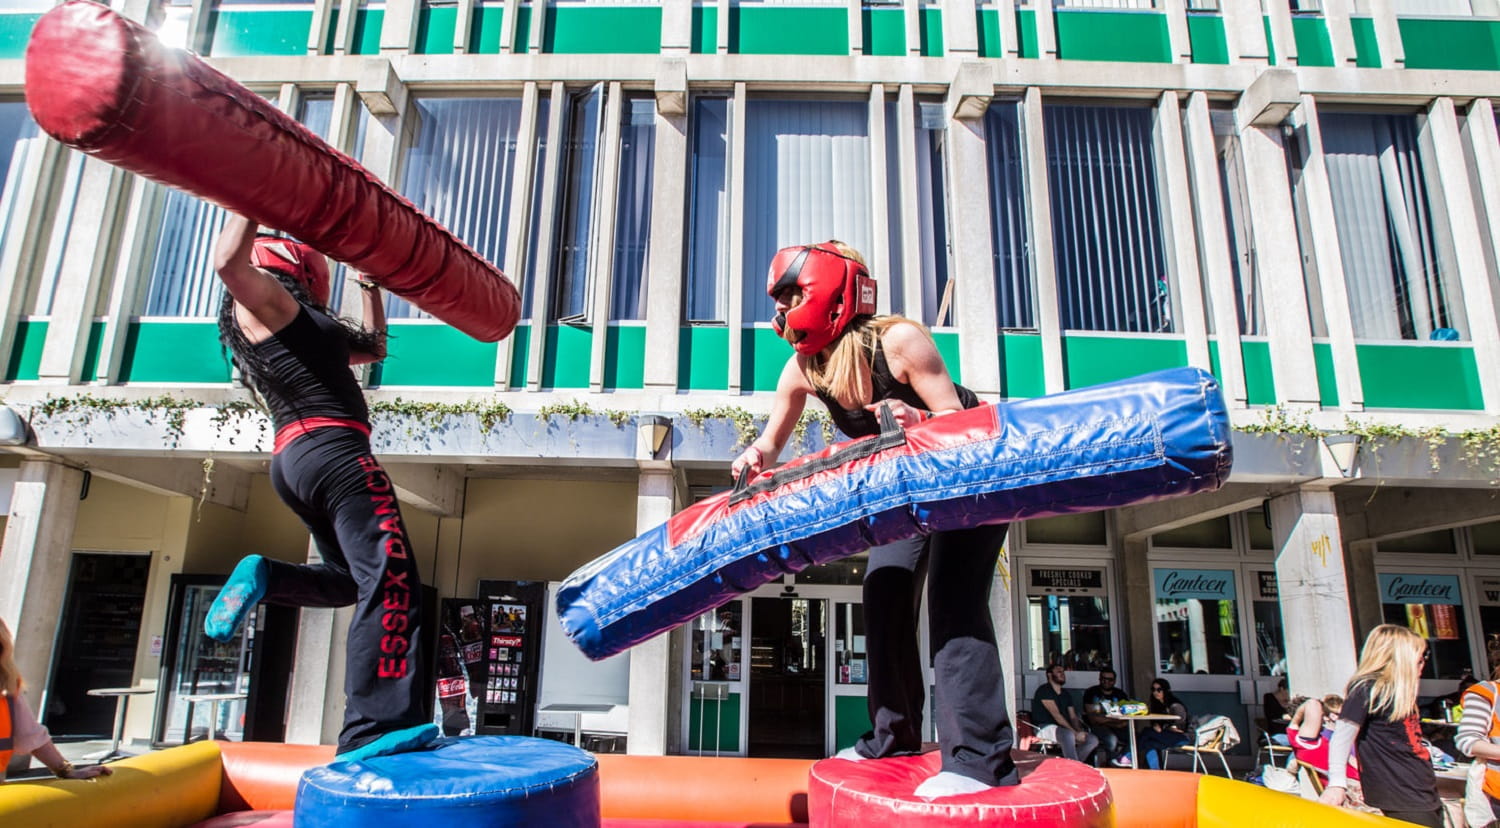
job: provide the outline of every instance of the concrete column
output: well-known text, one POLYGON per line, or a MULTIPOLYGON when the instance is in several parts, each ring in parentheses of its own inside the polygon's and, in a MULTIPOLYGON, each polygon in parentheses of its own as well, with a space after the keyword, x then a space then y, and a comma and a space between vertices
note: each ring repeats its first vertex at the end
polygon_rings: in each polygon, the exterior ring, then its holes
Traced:
POLYGON ((587 262, 592 298, 588 312, 592 325, 590 373, 590 390, 596 394, 604 391, 607 344, 611 313, 620 155, 620 140, 624 93, 620 82, 610 82, 606 88, 599 145, 601 154, 592 206, 592 236, 587 262))
MULTIPOLYGON (((667 691, 673 670, 669 635, 661 635, 630 649, 629 677, 628 753, 642 755, 666 755, 672 705, 667 691)), ((639 477, 637 507, 637 530, 642 531, 659 526, 673 514, 675 503, 674 473, 669 465, 664 468, 643 468, 639 477)))
POLYGON ((26 459, 21 465, 13 489, 9 514, 0 551, 0 613, 19 644, 14 657, 20 673, 29 680, 25 693, 34 710, 40 710, 39 701, 46 686, 53 655, 53 643, 59 631, 71 562, 73 537, 84 474, 79 470, 48 459, 26 459))
POLYGON ((1025 94, 1020 121, 1021 146, 1028 207, 1027 219, 1030 248, 1029 261, 1035 293, 1035 321, 1041 337, 1044 381, 1044 391, 1049 394, 1065 391, 1065 377, 1062 350, 1062 333, 1058 299, 1057 276, 1051 227, 1050 187, 1048 176, 1042 95, 1038 87, 1029 87, 1025 94))
POLYGON ((0 246, 0 285, 5 285, 0 290, 0 353, 11 354, 19 318, 27 313, 27 289, 36 271, 36 266, 46 255, 46 229, 50 211, 38 209, 13 209, 13 205, 35 205, 48 203, 54 183, 72 153, 36 129, 35 135, 18 140, 12 157, 24 157, 24 163, 16 173, 17 179, 12 191, 12 202, 0 204, 0 214, 9 217, 0 228, 6 242, 0 246))
POLYGON ((920 14, 920 0, 902 0, 903 18, 905 37, 905 49, 907 56, 918 57, 921 53, 919 20, 920 14))
POLYGON ((1225 26, 1227 43, 1231 63, 1267 64, 1269 59, 1260 0, 1221 0, 1220 7, 1225 26))
MULTIPOLYGON (((1156 673, 1155 640, 1156 629, 1154 605, 1151 599, 1152 581, 1149 559, 1149 538, 1123 540, 1121 554, 1121 595, 1124 605, 1119 617, 1124 619, 1126 635, 1125 648, 1130 655, 1128 688, 1136 699, 1149 694, 1144 691, 1150 687, 1156 673)), ((1116 663, 1117 675, 1127 675, 1118 663, 1116 663)))
POLYGON ((87 157, 83 162, 82 175, 70 215, 59 215, 58 220, 68 224, 57 281, 51 305, 50 320, 38 370, 39 379, 45 383, 70 385, 79 383, 91 325, 96 312, 103 278, 114 250, 116 219, 125 189, 126 174, 102 161, 87 157))
POLYGON ((1030 4, 1035 14, 1038 59, 1055 59, 1058 55, 1058 49, 1055 20, 1052 0, 1036 0, 1030 4))
POLYGON ((671 55, 684 56, 690 52, 692 44, 691 36, 692 0, 661 0, 662 11, 661 50, 663 55, 671 55))
MULTIPOLYGON (((1471 188, 1469 170, 1464 161, 1465 142, 1461 140, 1452 97, 1438 97, 1429 106, 1422 137, 1430 190, 1434 190, 1435 213, 1444 217, 1447 231, 1446 257, 1457 274, 1467 315, 1485 413, 1500 414, 1500 322, 1496 316, 1496 281, 1484 256, 1476 254, 1485 249, 1486 235, 1492 243, 1500 232, 1493 213, 1485 231, 1481 230, 1475 194, 1471 188)), ((1488 100, 1466 119, 1474 122, 1476 113, 1488 118, 1488 124, 1474 124, 1474 130, 1496 129, 1488 100)), ((1495 181, 1484 182, 1481 177, 1480 189, 1495 189, 1495 181)))
POLYGON ((1278 402, 1297 407, 1312 407, 1320 404, 1301 259, 1297 243, 1297 228, 1285 166, 1285 153, 1278 127, 1250 127, 1241 130, 1241 144, 1257 270, 1262 288, 1270 355, 1278 402))
POLYGON ((1273 1, 1264 4, 1264 17, 1269 26, 1271 34, 1271 52, 1269 56, 1277 66, 1291 68, 1296 64, 1297 54, 1290 4, 1273 1))
MULTIPOLYGON (((409 53, 416 39, 420 18, 420 0, 386 0, 380 39, 380 52, 388 56, 409 53)), ((534 14, 533 21, 537 20, 541 15, 534 14)))
POLYGON ((473 0, 457 0, 455 28, 453 39, 453 54, 467 54, 475 23, 477 3, 473 0))
POLYGON ((1391 0, 1368 0, 1368 8, 1374 24, 1375 35, 1382 68, 1404 68, 1405 58, 1404 49, 1397 18, 1391 0))
POLYGON ((729 128, 731 133, 727 162, 729 166, 728 172, 729 226, 727 242, 728 252, 727 296, 728 356, 728 390, 730 394, 739 394, 741 387, 743 330, 747 322, 752 324, 757 320, 744 318, 744 270, 745 172, 747 153, 745 143, 747 112, 747 83, 739 82, 734 85, 729 128))
MULTIPOLYGON (((871 225, 875 230, 874 238, 879 240, 890 225, 890 188, 894 184, 888 180, 887 167, 889 127, 886 122, 886 97, 884 84, 871 84, 867 102, 867 114, 869 126, 869 150, 871 193, 871 225)), ((889 244, 876 241, 864 252, 870 271, 881 285, 877 292, 877 314, 884 315, 891 313, 893 294, 892 267, 889 244)))
MULTIPOLYGON (((556 222, 543 220, 539 229, 536 247, 530 254, 538 256, 534 270, 534 283, 525 287, 532 292, 532 319, 528 354, 527 389, 534 392, 540 389, 550 310, 554 259, 552 255, 556 222)), ((559 149, 564 145, 563 124, 570 100, 562 81, 551 83, 548 121, 546 125, 548 146, 559 150, 547 153, 541 176, 542 195, 538 208, 542 216, 554 216, 563 173, 562 160, 565 153, 559 149)))
MULTIPOLYGON (((1000 359, 997 336, 993 252, 991 233, 987 148, 984 134, 983 115, 993 90, 988 65, 971 61, 964 66, 976 68, 976 84, 966 89, 956 80, 946 109, 951 115, 946 133, 951 216, 948 223, 950 249, 963 252, 950 258, 951 278, 956 279, 956 313, 963 384, 982 396, 1000 394, 1000 359)), ((961 69, 959 79, 965 78, 967 73, 961 69)))
POLYGON ((1158 9, 1167 17, 1169 52, 1174 63, 1192 63, 1192 48, 1189 33, 1185 0, 1159 0, 1158 9))
POLYGON ((1019 662, 1017 658, 1016 623, 1018 616, 1017 603, 1024 603, 1024 597, 1018 602, 1016 595, 1019 570, 1011 553, 1018 524, 1012 524, 1011 532, 1007 534, 1001 550, 997 568, 992 577, 989 608, 995 632, 1004 686, 1004 695, 1007 705, 1016 705, 1007 710, 1013 724, 1018 711, 1025 708, 1019 691, 1022 687, 1019 662))
POLYGON ((501 35, 500 49, 502 54, 512 54, 516 35, 518 11, 521 4, 519 0, 505 0, 501 23, 501 35))
POLYGON ((1354 0, 1323 0, 1323 15, 1329 34, 1333 59, 1335 67, 1355 67, 1357 57, 1350 18, 1355 4, 1354 0))
POLYGON ((650 238, 647 279, 645 353, 652 356, 645 361, 643 381, 646 390, 674 393, 677 389, 682 312, 687 287, 686 256, 687 190, 690 155, 687 112, 669 113, 658 107, 656 119, 650 238))
POLYGON ((901 236, 901 267, 903 290, 903 314, 918 321, 926 318, 923 306, 920 223, 919 218, 920 210, 915 193, 917 177, 916 167, 915 128, 916 106, 913 88, 910 84, 902 84, 899 89, 898 97, 896 135, 898 160, 898 176, 895 184, 899 189, 899 208, 898 225, 901 236))
POLYGON ((1380 598, 1379 584, 1375 569, 1375 542, 1368 540, 1346 542, 1343 552, 1355 635, 1356 646, 1360 646, 1369 632, 1384 621, 1380 598))
POLYGON ((1198 258, 1212 309, 1214 334, 1217 343, 1222 387, 1231 407, 1242 408, 1247 406, 1247 393, 1235 296, 1234 264, 1228 240, 1216 146, 1206 93, 1190 92, 1183 125, 1189 174, 1192 188, 1191 200, 1197 224, 1198 258))
MULTIPOLYGON (((1481 98, 1471 103, 1462 126, 1462 138, 1476 203, 1480 205, 1481 233, 1488 243, 1489 256, 1487 260, 1493 274, 1500 270, 1500 135, 1497 130, 1494 108, 1490 100, 1481 98)), ((1470 305, 1467 309, 1472 325, 1475 314, 1483 314, 1490 320, 1485 324, 1493 324, 1495 315, 1500 314, 1500 305, 1482 306, 1470 305)))
POLYGON ((1308 228, 1326 325, 1333 356, 1340 407, 1348 411, 1364 410, 1362 385, 1355 346, 1355 339, 1342 258, 1338 237, 1316 103, 1313 95, 1302 95, 1299 109, 1306 133, 1302 186, 1306 201, 1308 228))
MULTIPOLYGON (((523 283, 526 269, 528 229, 531 221, 532 187, 534 180, 534 159, 537 147, 538 86, 534 81, 523 85, 520 122, 518 126, 518 141, 514 163, 515 172, 509 196, 510 210, 506 248, 503 254, 503 261, 496 263, 517 288, 519 295, 523 297, 529 286, 523 283)), ((517 337, 508 335, 497 347, 494 381, 495 391, 509 390, 517 337)))
POLYGON ((1276 568, 1291 694, 1317 697, 1342 690, 1356 666, 1357 655, 1335 498, 1331 491, 1304 489, 1271 499, 1269 506, 1276 553, 1276 568))
POLYGON ((1165 224, 1167 267, 1171 283, 1175 285, 1178 311, 1174 329, 1185 338, 1189 365, 1207 370, 1211 367, 1203 292, 1192 209, 1193 195, 1189 182, 1182 126, 1182 110, 1177 92, 1169 90, 1161 93, 1155 112, 1156 127, 1153 132, 1157 161, 1159 165, 1163 212, 1169 218, 1165 224))
POLYGON ((978 49, 978 32, 975 0, 946 0, 942 5, 942 15, 945 53, 950 56, 965 58, 977 57, 978 49))
POLYGON ((1005 0, 995 4, 998 17, 1001 53, 1000 57, 1004 59, 1013 59, 1019 57, 1019 29, 1017 19, 1017 11, 1013 0, 1005 0))

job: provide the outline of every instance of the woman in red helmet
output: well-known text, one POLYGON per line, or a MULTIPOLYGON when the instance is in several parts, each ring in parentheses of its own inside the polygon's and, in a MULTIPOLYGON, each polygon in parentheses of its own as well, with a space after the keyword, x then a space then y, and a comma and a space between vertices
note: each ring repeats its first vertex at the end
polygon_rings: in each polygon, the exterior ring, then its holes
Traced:
MULTIPOLYGON (((924 691, 917 639, 920 592, 925 573, 928 584, 929 627, 936 680, 936 716, 943 757, 942 772, 925 781, 915 792, 929 799, 978 791, 991 786, 1017 784, 1019 778, 1009 755, 1014 735, 1007 714, 995 635, 988 605, 990 585, 1007 528, 1004 524, 938 533, 871 549, 863 586, 868 663, 868 705, 874 729, 839 756, 850 759, 872 759, 920 752, 924 691)), ((875 316, 875 284, 858 252, 839 241, 783 248, 772 260, 767 289, 777 306, 773 327, 796 351, 783 369, 765 431, 732 463, 734 475, 754 474, 776 460, 799 419, 809 396, 818 397, 842 432, 852 437, 879 433, 878 411, 885 407, 902 427, 981 404, 971 391, 953 382, 926 327, 900 316, 875 316)))
POLYGON ((204 631, 215 640, 229 640, 258 601, 317 607, 357 606, 347 635, 345 721, 339 738, 338 759, 356 759, 413 749, 433 740, 438 732, 422 713, 419 576, 390 479, 370 451, 368 408, 350 366, 383 359, 385 319, 378 288, 363 282, 364 327, 335 317, 329 309, 330 279, 326 259, 307 245, 287 239, 256 235, 256 227, 242 216, 232 216, 218 238, 214 263, 226 289, 219 320, 221 339, 248 385, 269 412, 276 430, 270 473, 273 488, 307 526, 323 559, 318 565, 298 565, 253 554, 241 560, 209 610, 204 631))

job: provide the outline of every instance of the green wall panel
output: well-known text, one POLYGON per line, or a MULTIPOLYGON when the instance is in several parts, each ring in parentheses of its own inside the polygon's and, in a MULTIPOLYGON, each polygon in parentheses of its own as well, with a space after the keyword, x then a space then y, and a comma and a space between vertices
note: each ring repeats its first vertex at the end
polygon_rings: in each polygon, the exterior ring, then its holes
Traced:
POLYGON ((709 54, 717 53, 717 20, 718 12, 717 7, 694 6, 692 10, 691 27, 691 49, 692 53, 709 54))
POLYGON ((120 376, 121 382, 228 383, 231 377, 229 361, 218 339, 218 327, 214 320, 190 322, 138 322, 130 324, 125 340, 120 376))
POLYGON ((1277 401, 1270 355, 1269 343, 1264 341, 1242 341, 1241 346, 1243 367, 1246 375, 1247 403, 1251 405, 1274 405, 1277 401))
POLYGON ((1442 347, 1411 344, 1357 344, 1356 349, 1366 408, 1395 408, 1473 410, 1482 409, 1483 403, 1473 349, 1469 347, 1442 347))
POLYGON ((645 355, 645 325, 610 325, 606 332, 606 348, 604 372, 604 383, 607 388, 639 389, 645 387, 643 378, 645 355))
POLYGON ((1413 19, 1397 19, 1405 54, 1405 66, 1412 69, 1449 69, 1500 70, 1500 20, 1488 19, 1448 19, 1417 18, 1413 19))
POLYGON ((504 8, 495 6, 480 6, 475 8, 468 46, 469 53, 478 54, 498 54, 501 50, 501 42, 504 8))
POLYGON ((405 324, 393 321, 389 324, 390 335, 387 358, 381 363, 377 384, 385 386, 490 387, 494 384, 497 343, 481 343, 447 325, 425 324, 405 324))
POLYGON ((1193 62, 1203 64, 1229 64, 1229 54, 1223 17, 1218 15, 1202 14, 1188 14, 1187 19, 1190 45, 1193 62))
POLYGON ((1039 43, 1037 31, 1038 26, 1035 12, 1031 10, 1021 10, 1016 10, 1017 26, 1018 48, 1019 56, 1025 58, 1037 58, 1039 54, 1039 43))
POLYGON ((933 338, 954 382, 962 383, 962 371, 960 361, 960 346, 959 337, 956 331, 933 331, 933 338))
POLYGON ((414 52, 418 54, 453 54, 457 17, 457 8, 452 6, 435 7, 424 5, 420 8, 417 38, 414 52))
POLYGON ((941 10, 937 8, 923 8, 919 11, 918 20, 920 45, 920 52, 923 56, 936 57, 943 56, 945 47, 943 36, 941 10))
POLYGON ((1036 334, 1002 334, 999 338, 1000 353, 1003 370, 1001 378, 1001 393, 1005 399, 1023 399, 1041 396, 1046 393, 1043 369, 1041 336, 1036 334))
POLYGON ((1004 46, 1001 36, 999 12, 993 9, 978 9, 976 13, 976 23, 978 42, 978 53, 980 57, 999 58, 1003 57, 1004 46))
POLYGON ((91 324, 87 341, 85 347, 85 352, 80 374, 83 381, 87 382, 98 378, 98 363, 102 348, 106 323, 102 321, 96 321, 91 324))
POLYGON ((1154 62, 1172 62, 1166 15, 1153 12, 1060 11, 1054 13, 1059 57, 1066 59, 1106 61, 1154 62))
POLYGON ((521 324, 516 327, 510 336, 513 341, 509 382, 509 387, 515 389, 524 389, 528 381, 528 362, 531 328, 529 324, 521 324))
POLYGON ((898 8, 865 8, 861 14, 863 46, 863 53, 867 55, 884 56, 899 56, 905 54, 905 39, 904 12, 898 8))
POLYGON ((209 25, 211 33, 209 54, 216 57, 235 56, 306 55, 313 14, 310 9, 303 11, 217 11, 210 13, 209 25))
POLYGON ((374 55, 380 52, 380 38, 383 25, 384 9, 359 9, 356 13, 352 48, 351 53, 361 55, 374 55))
POLYGON ((512 51, 523 54, 529 51, 531 18, 532 18, 532 7, 528 5, 519 5, 516 10, 516 26, 513 34, 512 51))
POLYGON ((740 749, 739 742, 741 703, 739 694, 731 693, 725 701, 691 699, 689 703, 690 716, 688 746, 689 750, 736 752, 740 749), (705 732, 705 722, 709 723, 707 732, 705 732))
POLYGON ((749 7, 734 5, 730 7, 729 28, 729 52, 740 54, 845 55, 849 53, 847 7, 749 7))
POLYGON ((866 696, 835 696, 834 701, 835 729, 835 751, 853 746, 864 733, 871 731, 873 727, 868 712, 868 702, 866 696))
POLYGON ((41 13, 0 13, 0 58, 18 59, 24 57, 26 45, 29 41, 31 32, 36 22, 41 17, 41 13))
POLYGON ((4 376, 4 381, 25 380, 34 380, 38 378, 39 363, 49 323, 45 320, 19 320, 4 376))
POLYGON ((756 391, 774 391, 784 366, 793 353, 791 345, 769 328, 747 327, 741 330, 741 388, 756 391))
POLYGON ((1263 17, 1263 28, 1267 46, 1268 64, 1272 66, 1277 65, 1275 44, 1270 21, 1268 17, 1263 17))
POLYGON ((1325 407, 1331 408, 1338 407, 1340 403, 1337 385, 1337 380, 1331 344, 1325 343, 1314 343, 1314 362, 1319 390, 1320 404, 1325 407))
POLYGON ((1351 17, 1350 22, 1353 39, 1356 51, 1356 66, 1370 68, 1378 68, 1382 65, 1373 18, 1367 17, 1351 17))
POLYGON ((544 388, 588 388, 592 353, 592 327, 565 325, 547 325, 546 330, 546 340, 543 345, 542 374, 540 386, 544 388))
POLYGON ((728 390, 728 328, 719 326, 685 326, 680 329, 678 363, 678 387, 683 390, 728 390))
POLYGON ((1132 337, 1101 335, 1075 335, 1063 336, 1063 354, 1066 387, 1071 389, 1104 383, 1167 368, 1187 365, 1186 343, 1180 339, 1160 337, 1132 337))
POLYGON ((547 53, 570 54, 657 54, 661 46, 662 8, 647 6, 555 6, 548 4, 546 12, 542 50, 547 53))
POLYGON ((1294 39, 1297 52, 1297 63, 1302 66, 1332 67, 1334 63, 1331 41, 1325 19, 1321 16, 1307 15, 1297 15, 1292 18, 1294 39))

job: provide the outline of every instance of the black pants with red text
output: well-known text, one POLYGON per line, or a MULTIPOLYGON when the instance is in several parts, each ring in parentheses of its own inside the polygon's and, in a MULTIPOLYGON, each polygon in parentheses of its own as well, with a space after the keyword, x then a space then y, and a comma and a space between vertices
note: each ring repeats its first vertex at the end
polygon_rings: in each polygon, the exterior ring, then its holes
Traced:
POLYGON ((930 650, 934 669, 934 713, 942 754, 942 769, 969 777, 989 785, 1014 785, 1019 778, 1010 754, 1014 736, 1007 709, 997 645, 989 604, 990 589, 1008 525, 1003 524, 935 533, 870 549, 862 588, 868 663, 868 707, 874 729, 857 741, 856 750, 870 759, 921 752, 921 730, 925 693, 917 639, 923 583, 926 579, 930 650))
POLYGON ((350 428, 321 428, 298 438, 273 457, 270 476, 273 488, 308 528, 323 559, 321 564, 299 565, 269 559, 270 573, 265 602, 305 607, 357 607, 346 638, 345 719, 339 738, 339 753, 354 749, 387 732, 424 723, 421 699, 420 592, 419 575, 391 481, 372 454, 367 436, 350 428))

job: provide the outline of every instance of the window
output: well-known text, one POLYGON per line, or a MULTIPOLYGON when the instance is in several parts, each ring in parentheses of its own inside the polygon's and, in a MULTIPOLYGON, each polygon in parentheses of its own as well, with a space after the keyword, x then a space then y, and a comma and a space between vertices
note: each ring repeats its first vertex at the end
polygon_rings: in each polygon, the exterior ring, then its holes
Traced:
POLYGON ((1500 555, 1500 521, 1474 525, 1469 528, 1473 551, 1478 555, 1500 555))
POLYGON ((1250 575, 1254 580, 1256 592, 1253 609, 1258 666, 1257 671, 1260 676, 1274 676, 1285 675, 1287 671, 1283 627, 1279 604, 1279 584, 1274 570, 1251 570, 1250 575))
POLYGON ((946 215, 947 185, 945 171, 945 118, 943 105, 938 102, 922 101, 917 104, 915 147, 916 151, 916 186, 920 248, 920 272, 912 275, 922 284, 922 322, 930 326, 953 326, 954 296, 954 282, 950 279, 946 215))
POLYGON ((617 214, 615 232, 612 297, 610 319, 615 320, 641 320, 645 318, 647 272, 652 203, 655 137, 655 100, 650 95, 628 95, 623 110, 617 214))
POLYGON ((1458 576, 1442 574, 1382 573, 1379 577, 1383 622, 1405 626, 1428 642, 1428 657, 1421 676, 1426 679, 1459 679, 1472 667, 1458 576))
POLYGON ((1378 553, 1384 554, 1397 553, 1438 554, 1454 554, 1457 550, 1454 532, 1446 529, 1399 537, 1379 540, 1376 545, 1378 553))
MULTIPOLYGON (((503 261, 510 210, 510 195, 521 106, 519 98, 430 98, 415 101, 419 125, 417 135, 406 156, 402 192, 418 207, 493 263, 503 261)), ((387 314, 391 319, 427 317, 400 297, 387 296, 387 314)))
POLYGON ((1144 108, 1045 104, 1044 115, 1052 221, 1061 318, 1064 329, 1124 332, 1170 332, 1174 330, 1173 296, 1167 277, 1153 147, 1152 111, 1144 108))
POLYGON ((1026 544, 1045 544, 1101 546, 1107 544, 1107 529, 1105 511, 1029 520, 1025 523, 1026 544))
POLYGON ((766 272, 775 251, 784 246, 838 239, 864 253, 872 248, 870 174, 867 105, 862 102, 752 99, 746 104, 745 161, 743 292, 745 321, 769 321, 773 315, 773 302, 766 294, 766 272))
POLYGON ((541 97, 538 101, 538 110, 536 120, 537 128, 535 137, 536 149, 532 175, 532 185, 530 216, 526 248, 531 253, 524 257, 525 264, 523 278, 516 283, 522 297, 522 320, 533 319, 533 291, 523 286, 534 285, 539 261, 542 256, 539 243, 540 235, 543 224, 542 205, 544 193, 542 178, 547 167, 547 154, 549 150, 548 128, 551 98, 541 97))
POLYGON ((1160 532, 1151 537, 1152 546, 1156 548, 1184 548, 1229 550, 1232 545, 1230 522, 1230 516, 1222 516, 1211 520, 1198 522, 1177 528, 1160 532))
POLYGON ((695 681, 737 681, 741 679, 743 602, 732 601, 714 610, 701 614, 692 624, 692 653, 691 678, 695 681))
MULTIPOLYGON (((0 102, 0 228, 9 228, 18 215, 29 211, 32 205, 20 203, 17 191, 23 178, 22 172, 33 155, 40 151, 44 141, 25 104, 19 101, 0 102)), ((40 288, 44 298, 37 303, 46 306, 37 312, 46 313, 50 310, 53 279, 40 288)), ((0 256, 12 237, 9 232, 0 231, 0 256)))
POLYGON ((1153 569, 1159 672, 1165 674, 1239 675, 1244 673, 1242 642, 1240 636, 1234 570, 1210 570, 1164 567, 1153 569))
POLYGON ((729 99, 721 97, 698 97, 694 102, 692 115, 691 206, 686 317, 690 321, 727 322, 728 238, 728 181, 729 99))
POLYGON ((993 104, 985 116, 985 131, 989 155, 990 211, 994 264, 998 328, 1035 329, 1030 269, 1025 188, 1019 128, 1019 104, 1013 101, 993 104))
POLYGON ((1029 633, 1027 670, 1042 670, 1059 663, 1069 670, 1096 670, 1113 666, 1112 639, 1107 585, 1104 568, 1082 567, 1037 567, 1028 569, 1027 595, 1028 629, 1029 633))
POLYGON ((1479 615, 1485 650, 1484 672, 1475 674, 1481 676, 1491 676, 1500 664, 1500 576, 1481 576, 1476 579, 1479 615))
MULTIPOLYGON (((1254 239, 1251 229, 1245 168, 1232 110, 1212 109, 1210 115, 1215 144, 1225 226, 1231 257, 1235 304, 1240 334, 1253 336, 1264 335, 1264 304, 1259 277, 1255 264, 1254 239)), ((1218 333, 1213 328, 1213 290, 1205 289, 1204 294, 1207 305, 1210 333, 1218 333)))
POLYGON ((1355 336, 1363 339, 1396 340, 1458 339, 1467 337, 1467 325, 1455 276, 1445 273, 1437 251, 1427 187, 1417 146, 1417 123, 1414 115, 1324 112, 1320 117, 1322 140, 1355 336))
POLYGON ((835 625, 834 651, 836 666, 836 683, 842 685, 863 685, 868 683, 866 636, 864 625, 865 614, 859 603, 834 601, 835 625))
POLYGON ((594 247, 592 235, 594 228, 594 193, 598 186, 600 137, 604 102, 604 85, 600 83, 573 98, 567 126, 568 140, 565 149, 566 178, 563 187, 563 234, 557 249, 558 260, 556 290, 553 300, 552 319, 568 322, 587 321, 591 298, 589 290, 589 253, 594 247))

